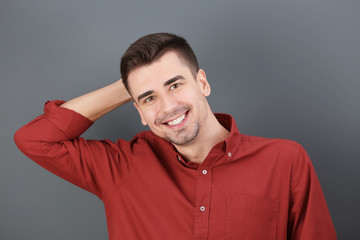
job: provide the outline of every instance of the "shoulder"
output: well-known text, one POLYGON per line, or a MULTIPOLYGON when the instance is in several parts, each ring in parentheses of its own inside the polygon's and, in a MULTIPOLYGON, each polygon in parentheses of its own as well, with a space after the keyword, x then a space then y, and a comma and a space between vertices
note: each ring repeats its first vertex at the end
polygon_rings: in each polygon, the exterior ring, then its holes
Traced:
POLYGON ((135 135, 131 141, 132 142, 143 142, 151 144, 152 143, 154 144, 168 142, 165 139, 161 138, 156 135, 151 131, 144 131, 135 135))
POLYGON ((256 144, 263 145, 270 145, 274 147, 285 147, 293 149, 298 149, 302 145, 297 142, 293 140, 277 138, 269 138, 257 136, 253 136, 242 134, 241 135, 241 139, 243 143, 253 144, 256 145, 256 144))
POLYGON ((129 141, 128 141, 121 139, 117 140, 116 145, 121 146, 126 146, 131 148, 138 149, 146 147, 152 147, 156 146, 157 148, 161 148, 162 146, 166 146, 171 145, 169 142, 164 139, 157 136, 152 132, 150 131, 144 131, 137 134, 129 141))
POLYGON ((293 159, 298 155, 300 151, 304 151, 304 150, 301 144, 295 141, 287 139, 275 138, 268 138, 256 136, 253 136, 241 134, 241 145, 246 149, 252 149, 252 151, 256 151, 260 153, 269 153, 285 157, 287 159, 293 159))

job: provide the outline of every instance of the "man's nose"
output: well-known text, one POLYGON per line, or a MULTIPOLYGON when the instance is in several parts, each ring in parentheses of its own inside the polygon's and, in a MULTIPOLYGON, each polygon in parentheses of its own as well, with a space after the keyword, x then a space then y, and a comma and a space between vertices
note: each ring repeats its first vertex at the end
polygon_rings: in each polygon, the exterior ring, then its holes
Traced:
POLYGON ((170 112, 176 108, 177 106, 177 102, 175 98, 171 96, 167 95, 165 96, 163 96, 160 100, 160 107, 162 112, 170 112))

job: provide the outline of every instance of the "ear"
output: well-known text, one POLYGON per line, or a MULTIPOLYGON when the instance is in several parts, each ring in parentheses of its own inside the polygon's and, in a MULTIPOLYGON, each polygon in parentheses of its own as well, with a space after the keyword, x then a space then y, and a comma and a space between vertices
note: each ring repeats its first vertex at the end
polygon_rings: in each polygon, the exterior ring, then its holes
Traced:
POLYGON ((210 95, 211 91, 210 85, 209 84, 206 78, 206 74, 205 74, 204 70, 200 69, 199 70, 197 74, 197 82, 200 88, 200 90, 202 93, 202 95, 206 97, 210 95))
POLYGON ((144 126, 147 125, 147 121, 146 121, 140 108, 136 102, 134 100, 134 105, 138 112, 140 116, 141 120, 141 121, 144 126))

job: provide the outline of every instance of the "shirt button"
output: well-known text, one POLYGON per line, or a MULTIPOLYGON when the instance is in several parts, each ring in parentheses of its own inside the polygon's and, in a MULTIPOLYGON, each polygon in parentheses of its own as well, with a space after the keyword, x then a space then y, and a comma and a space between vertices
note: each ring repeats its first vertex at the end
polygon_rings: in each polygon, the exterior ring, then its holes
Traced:
POLYGON ((200 209, 200 211, 204 212, 205 211, 205 207, 203 206, 201 206, 200 209))
POLYGON ((203 170, 202 172, 205 176, 207 174, 207 170, 203 170))
POLYGON ((231 151, 230 153, 229 151, 228 156, 231 157, 232 155, 231 151))

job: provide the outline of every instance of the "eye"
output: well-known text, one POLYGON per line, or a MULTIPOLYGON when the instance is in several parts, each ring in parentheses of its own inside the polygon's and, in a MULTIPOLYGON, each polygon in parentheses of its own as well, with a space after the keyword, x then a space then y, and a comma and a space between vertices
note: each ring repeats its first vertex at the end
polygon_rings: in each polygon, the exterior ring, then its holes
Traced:
POLYGON ((148 103, 152 101, 153 99, 154 101, 154 96, 150 96, 148 97, 143 101, 146 103, 148 103))
POLYGON ((176 84, 171 85, 170 90, 172 90, 177 88, 182 84, 178 83, 174 83, 176 84))

